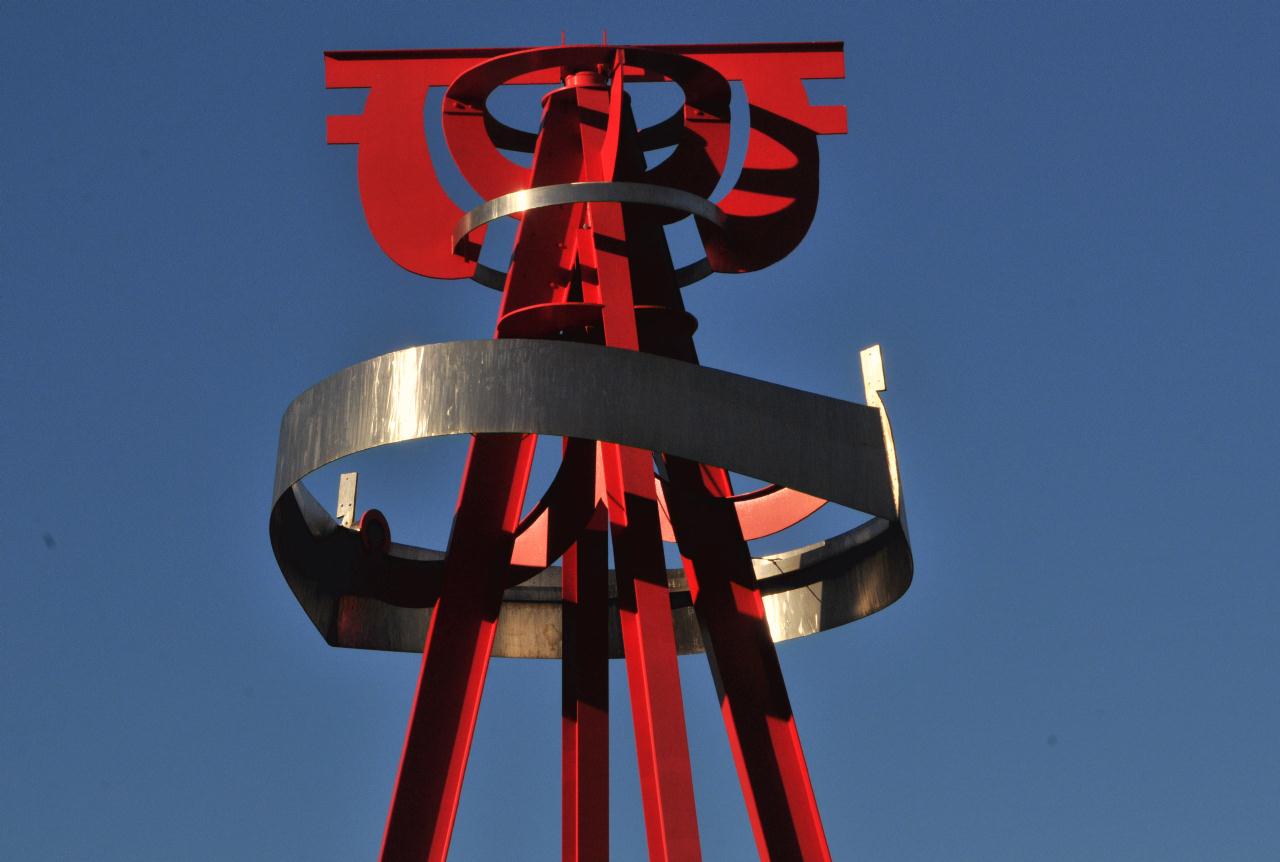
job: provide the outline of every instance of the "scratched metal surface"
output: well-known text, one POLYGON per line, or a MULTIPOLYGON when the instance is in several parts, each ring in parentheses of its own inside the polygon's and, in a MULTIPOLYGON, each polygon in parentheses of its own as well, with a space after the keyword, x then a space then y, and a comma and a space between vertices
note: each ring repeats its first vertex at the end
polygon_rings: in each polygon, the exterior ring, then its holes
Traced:
MULTIPOLYGON (((306 391, 289 406, 282 423, 270 533, 277 559, 298 600, 327 641, 338 646, 413 651, 422 649, 432 600, 427 593, 391 589, 361 574, 359 533, 340 526, 298 482, 307 474, 332 461, 368 448, 427 437, 480 433, 534 433, 602 440, 680 456, 803 491, 878 517, 821 543, 754 560, 774 640, 805 636, 858 619, 891 604, 909 588, 912 566, 908 541, 894 495, 881 410, 652 355, 569 342, 505 339, 424 345, 386 354, 345 369, 306 391)), ((559 569, 553 566, 506 592, 493 654, 501 656, 554 658, 560 655, 559 569)), ((678 650, 701 652, 701 639, 682 571, 669 571, 678 650)), ((439 575, 439 551, 393 544, 391 554, 423 583, 439 575)), ((622 655, 614 607, 611 655, 622 655)))
POLYGON ((289 406, 282 422, 273 499, 310 472, 338 458, 373 447, 420 438, 477 433, 532 433, 600 440, 676 455, 789 487, 880 517, 897 518, 879 409, 650 354, 585 344, 537 339, 504 339, 451 342, 419 346, 385 354, 345 369, 307 390, 289 406))

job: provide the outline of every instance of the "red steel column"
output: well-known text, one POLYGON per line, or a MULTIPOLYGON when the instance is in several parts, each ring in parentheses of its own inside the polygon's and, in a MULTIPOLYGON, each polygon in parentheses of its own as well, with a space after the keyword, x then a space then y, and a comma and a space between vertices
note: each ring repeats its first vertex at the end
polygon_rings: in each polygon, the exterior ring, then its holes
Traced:
MULTIPOLYGON (((442 574, 442 592, 430 620, 420 677, 382 847, 383 862, 443 862, 447 854, 510 563, 514 533, 518 525, 536 442, 534 435, 478 435, 472 440, 442 574)), ((570 235, 571 208, 555 207, 527 213, 519 228, 499 317, 521 307, 564 297, 564 270, 555 243, 570 235)), ((548 100, 534 157, 533 178, 534 185, 571 181, 581 172, 577 127, 571 94, 555 94, 548 100)))
MULTIPOLYGON (((671 514, 713 675, 721 698, 722 713, 760 856, 772 860, 830 860, 830 855, 782 674, 768 626, 748 547, 732 505, 721 498, 732 493, 726 471, 668 457, 667 464, 674 497, 671 514)), ((673 309, 683 309, 673 278, 657 278, 657 270, 670 270, 669 254, 660 228, 649 225, 628 237, 620 204, 590 204, 588 209, 592 230, 584 248, 598 274, 607 345, 639 349, 634 313, 633 270, 647 271, 646 298, 673 309)), ((620 73, 615 75, 608 98, 602 88, 578 88, 578 103, 583 115, 583 167, 587 179, 608 180, 643 169, 630 112, 623 100, 620 73)), ((651 339, 653 348, 688 361, 698 361, 691 337, 651 339)), ((635 472, 626 484, 628 492, 647 481, 652 487, 652 468, 646 453, 635 453, 639 457, 620 466, 635 472)), ((634 504, 645 515, 648 507, 628 494, 621 509, 629 521, 634 504)), ((615 556, 619 561, 620 603, 623 586, 619 537, 615 534, 615 556)), ((637 736, 645 716, 637 716, 637 736)))
MULTIPOLYGON (((688 744, 651 456, 651 452, 601 443, 618 589, 618 602, 634 724, 649 856, 656 862, 701 859, 688 744)), ((588 224, 579 250, 584 268, 594 273, 594 294, 602 304, 605 345, 634 350, 639 349, 629 256, 667 253, 665 247, 648 249, 628 247, 622 204, 611 203, 588 204, 588 224)), ((614 180, 620 136, 631 127, 624 103, 620 62, 611 88, 577 86, 584 179, 614 180)), ((590 287, 584 277, 584 292, 590 287)))
POLYGON ((830 854, 774 644, 769 631, 749 551, 731 503, 721 498, 729 493, 727 472, 668 456, 666 460, 671 488, 668 503, 706 650, 721 701, 722 713, 761 860, 831 860, 830 854))
POLYGON ((387 862, 441 862, 446 858, 508 571, 514 534, 519 521, 536 439, 533 435, 490 435, 473 437, 443 571, 441 595, 432 614, 426 640, 422 667, 380 857, 387 862))
POLYGON ((564 556, 562 565, 563 621, 562 689, 562 859, 566 862, 593 862, 609 858, 608 695, 609 676, 608 667, 608 544, 606 513, 600 508, 578 540, 564 556))

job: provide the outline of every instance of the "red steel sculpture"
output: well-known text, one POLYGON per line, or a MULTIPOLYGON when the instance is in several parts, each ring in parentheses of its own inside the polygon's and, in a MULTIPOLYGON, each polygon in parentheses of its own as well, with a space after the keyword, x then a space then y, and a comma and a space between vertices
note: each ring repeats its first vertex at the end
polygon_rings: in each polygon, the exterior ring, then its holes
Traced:
POLYGON ((608 857, 608 658, 626 660, 650 859, 698 860, 700 848, 676 654, 706 651, 760 858, 817 860, 831 858, 774 644, 852 621, 894 602, 909 587, 912 569, 892 438, 879 392, 885 389, 878 345, 862 352, 866 406, 699 367, 681 289, 710 274, 759 271, 795 249, 814 217, 818 191, 818 136, 846 132, 844 107, 810 105, 803 81, 844 76, 841 43, 803 43, 346 52, 325 55, 328 87, 369 89, 362 114, 329 117, 328 142, 358 145, 359 188, 369 227, 385 254, 409 271, 433 278, 470 278, 502 293, 493 339, 429 345, 388 353, 342 371, 296 398, 283 420, 270 531, 277 560, 296 597, 328 642, 336 646, 423 651, 423 664, 381 852, 385 861, 446 858, 490 655, 563 659, 563 859, 608 857), (354 525, 354 474, 343 475, 337 522, 304 489, 301 478, 328 462, 371 447, 444 434, 472 434, 451 535, 444 553, 392 543, 386 517, 371 509, 354 525), (829 500, 872 516, 845 534, 794 551, 754 559, 746 543, 796 524, 829 500), (465 213, 447 196, 432 164, 422 114, 429 88, 443 87, 443 133, 457 168, 486 203, 465 213), (486 107, 495 88, 550 84, 537 134, 504 125, 486 107), (743 83, 749 115, 744 165, 733 189, 712 203, 729 154, 731 81, 743 83), (626 88, 670 82, 684 91, 681 109, 657 125, 637 129, 626 88), (526 510, 526 490, 538 434, 564 438, 562 465, 540 500, 526 510), (520 223, 506 273, 478 263, 487 223, 506 216, 520 223), (695 220, 706 258, 677 269, 663 228, 689 216, 695 220), (770 483, 749 493, 733 492, 729 470, 770 483), (683 567, 667 570, 662 542, 676 542, 683 567), (650 169, 644 153, 671 146, 671 155, 650 169), (532 153, 529 168, 512 161, 503 151, 532 153))

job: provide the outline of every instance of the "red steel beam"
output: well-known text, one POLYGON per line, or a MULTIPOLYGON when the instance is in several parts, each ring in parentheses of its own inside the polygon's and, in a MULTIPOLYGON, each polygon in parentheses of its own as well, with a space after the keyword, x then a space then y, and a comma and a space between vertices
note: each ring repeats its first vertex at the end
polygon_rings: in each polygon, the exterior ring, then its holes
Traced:
POLYGON ((424 649, 423 661, 381 852, 383 862, 442 862, 446 858, 489 661, 509 565, 514 534, 519 521, 536 441, 534 435, 483 435, 472 440, 443 570, 441 595, 432 614, 424 649))
MULTIPOLYGON (((733 504, 724 498, 732 494, 727 471, 677 459, 666 459, 674 497, 671 515, 720 698, 722 712, 761 859, 777 860, 830 860, 830 855, 751 560, 733 504)), ((582 246, 598 276, 606 344, 638 350, 640 336, 635 326, 632 276, 642 272, 649 298, 676 310, 683 306, 672 277, 665 239, 641 218, 632 220, 639 229, 628 235, 620 204, 589 204, 590 234, 582 246)), ((612 90, 579 87, 578 102, 583 114, 583 166, 587 179, 611 179, 643 169, 643 159, 634 141, 634 126, 623 102, 619 77, 615 75, 612 90), (599 118, 609 117, 603 128, 599 118)), ((691 335, 683 338, 650 338, 648 348, 697 362, 691 335)), ((652 488, 652 466, 643 452, 619 465, 622 475, 632 469, 628 491, 643 481, 652 488)), ((647 516, 648 508, 628 492, 622 508, 626 521, 632 521, 634 507, 647 516)))
POLYGON ((600 508, 576 543, 564 555, 562 567, 562 606, 563 636, 562 667, 562 859, 566 862, 592 862, 609 858, 608 701, 608 539, 605 512, 600 508))
MULTIPOLYGON (((442 574, 442 590, 429 625, 420 677, 383 842, 382 862, 442 862, 446 859, 506 581, 536 442, 534 435, 479 435, 472 439, 442 574)), ((527 213, 519 229, 499 315, 563 296, 563 268, 557 255, 547 253, 549 243, 570 234, 570 208, 560 207, 527 213)), ((580 171, 576 125, 560 115, 549 99, 532 175, 538 185, 575 179, 580 171)))
POLYGON ((770 634, 750 554, 731 501, 724 499, 730 492, 727 472, 669 456, 666 461, 671 490, 668 501, 687 579, 720 700, 723 718, 761 860, 831 860, 830 854, 773 639, 770 634))
MULTIPOLYGON (((618 590, 618 603, 635 733, 649 856, 655 862, 701 859, 701 854, 682 698, 651 453, 617 445, 601 444, 618 590)), ((593 274, 590 281, 584 276, 584 299, 602 302, 603 336, 607 346, 636 350, 640 348, 631 278, 631 256, 666 254, 666 247, 630 247, 620 203, 588 204, 588 226, 580 238, 579 252, 583 269, 593 274)), ((622 101, 620 75, 611 90, 587 85, 589 78, 580 76, 583 85, 575 87, 579 114, 584 180, 612 180, 618 174, 619 142, 634 128, 622 101)))

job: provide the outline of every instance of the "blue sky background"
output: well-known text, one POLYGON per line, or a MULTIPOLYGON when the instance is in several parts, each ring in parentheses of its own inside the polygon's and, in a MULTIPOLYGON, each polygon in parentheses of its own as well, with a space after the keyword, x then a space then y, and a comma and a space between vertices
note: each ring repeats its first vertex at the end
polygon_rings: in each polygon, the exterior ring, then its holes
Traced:
MULTIPOLYGON (((688 291, 704 364, 858 400, 857 349, 882 342, 914 543, 916 583, 900 603, 861 623, 780 648, 833 852, 841 860, 1275 859, 1280 856, 1280 578, 1275 330, 1280 322, 1280 13, 1273 4, 623 4, 363 3, 6 3, 0 6, 0 447, 6 525, 0 536, 0 858, 91 860, 361 859, 377 852, 419 661, 415 657, 328 649, 283 585, 266 538, 278 419, 295 394, 345 365, 410 344, 489 336, 497 295, 463 282, 431 282, 400 271, 372 243, 357 200, 354 148, 324 145, 324 116, 358 109, 359 95, 324 91, 323 49, 542 44, 595 40, 606 26, 611 42, 845 40, 848 80, 812 86, 814 100, 849 105, 850 135, 822 140, 823 199, 810 237, 787 261, 755 276, 717 276, 688 291)), ((491 671, 453 846, 456 859, 558 859, 558 667, 500 659, 491 671)), ((385 509, 397 539, 438 544, 446 534, 464 447, 457 440, 376 453, 361 460, 361 505, 385 509)), ((704 659, 681 661, 705 857, 733 861, 755 854, 704 659)), ((646 858, 621 665, 614 674, 613 859, 646 858)), ((310 485, 326 503, 336 495, 336 469, 310 485)), ((824 513, 813 531, 842 529, 840 513, 824 513)))

